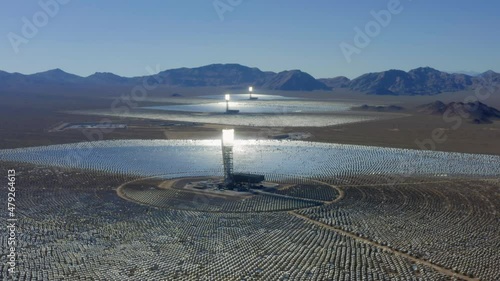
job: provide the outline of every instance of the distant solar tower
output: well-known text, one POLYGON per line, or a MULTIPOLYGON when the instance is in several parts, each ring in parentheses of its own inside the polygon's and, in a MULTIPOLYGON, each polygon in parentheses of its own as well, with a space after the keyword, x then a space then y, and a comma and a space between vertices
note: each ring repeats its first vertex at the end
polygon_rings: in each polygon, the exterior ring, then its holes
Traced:
POLYGON ((248 88, 249 94, 249 99, 252 100, 256 100, 259 98, 257 97, 252 96, 253 91, 253 89, 254 91, 253 86, 251 86, 248 88))
POLYGON ((234 133, 234 129, 223 129, 222 132, 222 146, 224 177, 224 183, 226 187, 232 185, 233 175, 233 155, 234 133))
POLYGON ((226 113, 230 112, 229 111, 229 105, 230 95, 228 94, 225 95, 226 107, 226 113))
POLYGON ((229 114, 235 114, 239 113, 239 110, 233 110, 229 109, 230 94, 229 96, 229 94, 225 94, 226 108, 226 112, 224 113, 229 114))

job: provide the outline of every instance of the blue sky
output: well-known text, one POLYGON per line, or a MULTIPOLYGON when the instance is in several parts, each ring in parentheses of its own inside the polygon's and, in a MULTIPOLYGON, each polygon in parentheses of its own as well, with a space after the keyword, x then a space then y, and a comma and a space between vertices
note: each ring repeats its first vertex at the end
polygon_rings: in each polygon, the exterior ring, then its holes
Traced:
MULTIPOLYGON (((388 3, 395 0, 183 0, 150 0, 146 1, 116 0, 72 0, 65 4, 59 4, 59 11, 53 16, 48 15, 48 23, 40 27, 32 38, 25 38, 22 32, 24 17, 34 24, 33 16, 45 12, 36 0, 4 0, 0 13, 0 69, 11 72, 31 73, 57 68, 83 76, 99 71, 111 72, 125 76, 147 75, 146 67, 159 65, 161 69, 199 66, 214 63, 237 63, 272 71, 300 69, 318 78, 343 75, 352 78, 364 73, 392 69, 408 70, 421 66, 429 66, 448 71, 466 70, 480 72, 491 69, 500 72, 500 39, 498 35, 500 2, 495 0, 488 1, 442 0, 400 0, 399 13, 391 15, 391 21, 370 39, 370 43, 351 56, 351 62, 347 61, 340 47, 342 41, 354 47, 355 26, 363 30, 370 21, 374 21, 371 11, 388 10, 388 3), (214 6, 215 2, 229 5, 231 11, 224 12, 222 21, 214 6), (16 53, 11 43, 15 36, 18 52, 16 53), (20 44, 19 37, 27 39, 20 44)), ((47 3, 57 0, 39 0, 47 3)))

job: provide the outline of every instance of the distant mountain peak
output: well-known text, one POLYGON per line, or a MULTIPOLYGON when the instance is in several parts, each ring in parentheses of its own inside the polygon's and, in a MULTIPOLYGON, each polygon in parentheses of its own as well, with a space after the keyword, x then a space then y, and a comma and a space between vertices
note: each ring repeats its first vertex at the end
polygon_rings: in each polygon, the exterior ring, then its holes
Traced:
POLYGON ((419 111, 430 114, 441 115, 446 114, 449 116, 458 115, 462 118, 466 119, 473 123, 480 124, 487 123, 491 123, 493 119, 500 119, 500 111, 496 109, 478 101, 465 103, 463 102, 451 102, 446 104, 440 101, 435 101, 435 102, 418 106, 419 111))
POLYGON ((391 70, 375 73, 366 74, 352 80, 349 84, 349 88, 370 94, 385 95, 435 95, 444 92, 453 92, 468 89, 474 84, 472 77, 464 74, 451 74, 434 69, 430 67, 419 67, 407 72, 400 70, 391 70))
POLYGON ((96 72, 93 74, 91 75, 96 75, 109 74, 116 75, 116 74, 109 72, 96 72))
POLYGON ((59 68, 54 68, 56 69, 52 69, 45 71, 36 73, 33 75, 40 74, 65 74, 74 75, 69 73, 68 73, 63 70, 59 68))
POLYGON ((348 87, 349 83, 351 80, 348 78, 344 76, 337 76, 339 77, 329 78, 325 78, 319 79, 317 80, 323 83, 329 87, 333 89, 336 88, 344 88, 348 87))
POLYGON ((216 64, 211 64, 203 66, 192 68, 183 68, 186 69, 210 69, 214 70, 221 69, 242 69, 240 70, 251 69, 257 70, 261 71, 259 69, 254 67, 254 68, 246 66, 236 63, 229 63, 221 64, 223 63, 220 63, 216 64))
POLYGON ((77 75, 72 74, 66 72, 59 68, 55 68, 57 69, 53 69, 43 72, 35 73, 35 74, 24 76, 32 83, 48 83, 48 82, 60 84, 64 84, 75 83, 80 82, 83 78, 77 75))
POLYGON ((277 74, 268 81, 263 85, 266 88, 274 90, 280 90, 301 91, 324 90, 330 89, 327 85, 317 80, 313 77, 307 73, 303 72, 299 70, 289 70, 287 71, 283 71, 277 74))
POLYGON ((499 74, 492 70, 488 70, 480 74, 482 76, 491 75, 495 75, 499 74))
POLYGON ((95 73, 91 75, 86 77, 85 80, 87 82, 103 84, 109 83, 112 84, 125 84, 130 83, 135 79, 131 78, 122 77, 113 73, 109 72, 95 72, 95 73))
POLYGON ((432 73, 440 73, 443 71, 440 71, 434 68, 427 66, 425 67, 419 67, 411 70, 407 73, 423 72, 432 73))
POLYGON ((120 76, 110 72, 95 72, 95 73, 87 77, 99 77, 97 76, 104 77, 122 77, 120 76))

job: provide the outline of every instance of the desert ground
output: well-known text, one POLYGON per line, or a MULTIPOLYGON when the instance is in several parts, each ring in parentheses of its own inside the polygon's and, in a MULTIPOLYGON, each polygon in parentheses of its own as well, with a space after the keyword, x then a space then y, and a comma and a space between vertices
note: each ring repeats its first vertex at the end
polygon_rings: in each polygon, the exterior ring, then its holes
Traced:
MULTIPOLYGON (((0 148, 13 148, 77 142, 94 140, 130 139, 219 139, 221 129, 230 127, 237 129, 237 137, 244 139, 264 139, 281 134, 298 132, 309 134, 308 141, 418 149, 431 149, 446 151, 500 155, 500 122, 496 121, 490 124, 472 124, 464 120, 457 129, 454 123, 446 122, 442 116, 418 112, 415 108, 419 105, 440 100, 445 102, 456 101, 463 101, 475 95, 472 91, 445 93, 435 96, 381 96, 367 95, 346 90, 304 92, 262 91, 258 94, 269 94, 310 100, 348 102, 372 105, 398 105, 405 109, 398 113, 406 115, 398 118, 322 127, 273 127, 231 126, 214 124, 175 122, 178 126, 162 126, 167 121, 139 118, 69 114, 73 110, 109 109, 115 100, 130 93, 130 87, 100 88, 96 87, 76 88, 62 87, 41 88, 31 89, 29 94, 8 89, 2 94, 5 104, 0 114, 0 148), (58 131, 53 129, 65 123, 99 122, 103 120, 127 125, 127 129, 117 129, 106 131, 88 129, 84 131, 77 129, 58 131), (417 145, 427 140, 431 140, 436 133, 440 133, 438 141, 432 140, 433 144, 417 145)), ((217 88, 166 88, 160 87, 148 93, 147 99, 132 103, 132 107, 175 104, 177 99, 173 94, 179 95, 184 99, 191 99, 201 96, 228 93, 242 93, 241 90, 217 88)), ((492 95, 482 102, 494 107, 500 108, 500 95, 492 95)))
MULTIPOLYGON (((247 196, 216 196, 169 183, 163 178, 150 179, 144 175, 132 175, 126 167, 129 162, 177 175, 180 170, 169 170, 169 158, 157 164, 141 146, 139 155, 113 164, 118 168, 94 166, 99 160, 127 155, 127 151, 89 157, 77 168, 36 165, 25 163, 0 161, 0 172, 4 174, 15 167, 20 201, 16 202, 19 232, 18 280, 89 280, 389 280, 498 280, 498 212, 499 180, 492 173, 498 170, 494 156, 485 155, 450 158, 450 168, 468 166, 471 176, 421 176, 379 173, 384 165, 366 156, 368 149, 353 156, 345 148, 340 155, 355 159, 343 170, 329 170, 337 165, 337 157, 328 157, 320 164, 335 163, 330 168, 321 166, 317 170, 327 174, 311 183, 299 177, 278 183, 282 187, 272 191, 257 191, 247 196), (483 166, 477 167, 473 159, 479 157, 492 160, 483 166), (350 172, 366 164, 371 169, 360 174, 350 172), (472 176, 483 171, 489 168, 490 176, 472 176)), ((370 96, 343 90, 310 92, 269 92, 261 93, 328 102, 344 102, 373 105, 397 105, 405 108, 399 112, 382 112, 392 118, 323 127, 267 127, 237 126, 125 117, 78 114, 73 112, 108 108, 131 90, 127 87, 106 89, 84 88, 33 89, 28 93, 9 91, 2 94, 5 102, 0 114, 0 149, 17 148, 102 140, 149 139, 220 139, 222 128, 235 128, 238 139, 267 139, 289 133, 305 136, 307 141, 416 149, 423 149, 415 142, 431 139, 438 131, 441 141, 434 141, 434 150, 500 155, 500 122, 473 124, 465 121, 457 127, 440 116, 418 112, 416 106, 436 101, 461 101, 474 93, 466 92, 427 97, 370 96), (66 123, 100 123, 104 121, 127 126, 120 129, 62 129, 66 123)), ((177 104, 179 98, 196 100, 198 96, 239 92, 233 89, 191 88, 157 88, 131 107, 177 104)), ((400 171, 419 164, 404 160, 395 164, 400 171)), ((184 172, 198 176, 194 160, 184 172)), ((500 107, 496 96, 483 102, 491 106, 500 107)), ((43 153, 38 152, 26 162, 42 160, 43 153)), ((395 160, 382 153, 388 167, 395 160)), ((192 182, 192 178, 173 178, 177 182, 192 182)), ((258 167, 272 168, 277 163, 273 162, 258 167)), ((286 156, 299 153, 289 150, 286 156)), ((3 212, 0 217, 6 219, 7 213, 3 212)), ((428 159, 416 157, 415 161, 428 159)))

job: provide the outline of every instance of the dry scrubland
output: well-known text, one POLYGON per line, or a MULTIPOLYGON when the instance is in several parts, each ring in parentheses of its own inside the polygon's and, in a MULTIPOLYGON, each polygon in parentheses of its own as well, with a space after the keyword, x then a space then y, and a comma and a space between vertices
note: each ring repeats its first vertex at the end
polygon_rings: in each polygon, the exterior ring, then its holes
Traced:
MULTIPOLYGON (((135 178, 87 171, 54 169, 5 162, 0 164, 1 174, 13 167, 17 168, 19 200, 17 208, 19 216, 19 280, 90 280, 285 280, 451 280, 450 274, 455 271, 466 280, 472 276, 487 280, 498 280, 500 256, 497 250, 500 246, 498 216, 500 209, 500 184, 498 180, 479 180, 455 179, 451 181, 433 178, 371 177, 328 180, 345 193, 339 202, 286 212, 258 213, 218 213, 150 207, 123 200, 116 195, 116 187, 135 178)), ((292 196, 302 196, 290 189, 292 196)), ((5 267, 0 274, 5 279, 5 267)))

